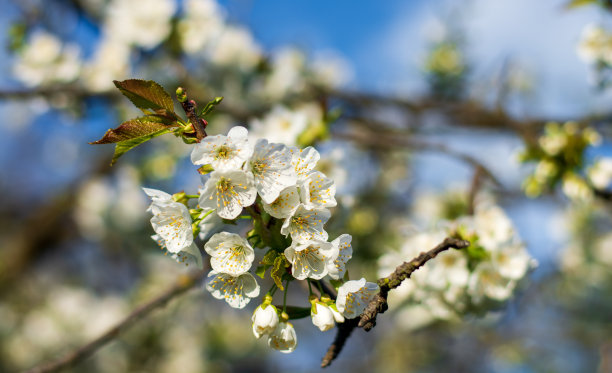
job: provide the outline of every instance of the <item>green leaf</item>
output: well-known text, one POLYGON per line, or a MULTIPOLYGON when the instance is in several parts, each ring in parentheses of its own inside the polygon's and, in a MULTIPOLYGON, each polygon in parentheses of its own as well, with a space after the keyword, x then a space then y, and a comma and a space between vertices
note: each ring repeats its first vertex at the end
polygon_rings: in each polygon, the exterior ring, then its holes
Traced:
POLYGON ((571 0, 566 4, 566 8, 569 9, 571 9, 583 6, 592 4, 596 4, 598 0, 571 0))
POLYGON ((274 265, 275 259, 277 258, 278 254, 278 252, 273 249, 270 249, 264 256, 264 257, 261 262, 261 264, 267 265, 270 266, 274 265))
POLYGON ((282 283, 283 274, 287 273, 286 272, 285 268, 289 267, 289 263, 283 254, 281 254, 274 259, 273 267, 270 274, 275 283, 280 290, 284 290, 282 283))
POLYGON ((197 169, 198 173, 202 175, 205 175, 213 171, 214 171, 214 169, 210 164, 206 164, 197 169))
POLYGON ((111 165, 113 165, 119 157, 128 151, 137 146, 155 137, 168 133, 173 130, 169 128, 165 128, 160 131, 143 136, 138 138, 134 138, 130 140, 124 141, 117 143, 115 148, 115 152, 111 161, 111 165))
POLYGON ((261 265, 257 267, 255 273, 256 275, 263 279, 265 278, 265 272, 267 268, 267 266, 263 265, 261 265))
MULTIPOLYGON (((285 312, 289 315, 289 319, 299 319, 307 317, 311 315, 311 307, 286 306, 286 308, 285 312)), ((274 305, 277 309, 281 310, 283 309, 282 305, 274 305)))
POLYGON ((198 116, 202 117, 206 115, 213 110, 214 106, 220 104, 223 99, 222 95, 221 97, 217 97, 213 100, 207 103, 204 107, 199 113, 198 116))
POLYGON ((125 96, 137 107, 142 110, 145 114, 156 114, 174 121, 178 118, 174 111, 174 104, 170 95, 165 91, 163 87, 154 81, 150 80, 129 79, 122 81, 113 81, 115 85, 121 92, 125 96))
POLYGON ((163 119, 155 115, 149 115, 147 116, 131 119, 123 123, 115 129, 109 129, 101 139, 89 144, 105 144, 122 142, 143 137, 171 127, 175 127, 177 125, 168 125, 163 122, 163 119))

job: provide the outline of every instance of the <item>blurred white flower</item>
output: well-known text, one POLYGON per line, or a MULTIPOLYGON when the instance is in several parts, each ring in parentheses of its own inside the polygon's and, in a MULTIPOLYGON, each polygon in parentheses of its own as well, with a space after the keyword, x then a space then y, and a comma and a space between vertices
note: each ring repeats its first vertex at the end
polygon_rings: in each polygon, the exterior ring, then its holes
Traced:
POLYGON ((32 87, 56 82, 63 83, 68 83, 73 81, 78 77, 81 68, 80 51, 76 45, 72 44, 62 45, 61 41, 50 33, 40 31, 33 34, 26 45, 17 56, 13 69, 16 78, 26 85, 32 87))
POLYGON ((219 6, 215 0, 186 0, 184 4, 184 10, 185 16, 181 18, 177 25, 181 43, 183 49, 186 53, 191 54, 199 53, 213 42, 220 35, 223 30, 224 24, 224 16, 219 6))
POLYGON ((330 88, 336 88, 344 86, 351 81, 354 75, 354 70, 348 61, 334 51, 330 50, 327 50, 316 53, 309 67, 312 73, 315 82, 323 87, 330 88))
POLYGON ((473 302, 477 304, 481 302, 487 297, 498 301, 502 301, 508 299, 512 293, 514 285, 512 281, 502 276, 492 263, 484 262, 478 265, 471 275, 468 288, 469 293, 472 298, 473 302))
POLYGON ((612 181, 612 158, 605 157, 596 161, 594 165, 588 169, 588 177, 590 181, 596 188, 601 189, 605 189, 610 186, 610 184, 612 181))
POLYGON ((210 51, 210 60, 214 63, 218 65, 230 67, 236 67, 244 71, 250 71, 261 61, 261 50, 259 46, 254 40, 250 32, 245 28, 234 26, 226 26, 221 33, 213 45, 210 51))
POLYGON ((569 172, 563 176, 562 185, 562 189, 565 195, 569 198, 573 200, 582 201, 589 201, 593 199, 593 192, 586 182, 583 178, 573 173, 569 172))
POLYGON ((577 53, 581 59, 588 63, 594 63, 599 61, 603 61, 609 64, 612 64, 612 35, 602 27, 595 24, 587 24, 582 31, 581 39, 577 47, 577 53))
POLYGON ((148 49, 155 47, 168 37, 171 30, 171 20, 176 11, 177 3, 172 0, 141 0, 137 1, 125 0, 112 0, 108 6, 106 15, 104 28, 109 38, 116 40, 121 40, 125 44, 129 45, 131 44, 148 49))
POLYGON ((262 89, 263 94, 272 101, 278 101, 289 94, 303 91, 305 86, 305 79, 304 75, 305 63, 305 57, 301 51, 295 48, 288 47, 275 52, 270 62, 271 66, 271 72, 265 79, 262 89))
POLYGON ((120 80, 128 77, 130 70, 130 46, 121 41, 105 37, 101 42, 96 50, 93 60, 85 62, 83 69, 82 82, 88 89, 99 92, 111 90, 115 88, 112 80, 120 80))
POLYGON ((283 106, 275 106, 261 119, 255 119, 250 122, 250 137, 254 140, 258 138, 265 138, 274 143, 282 143, 288 146, 295 146, 297 138, 307 127, 309 120, 306 112, 298 110, 291 110, 283 106))

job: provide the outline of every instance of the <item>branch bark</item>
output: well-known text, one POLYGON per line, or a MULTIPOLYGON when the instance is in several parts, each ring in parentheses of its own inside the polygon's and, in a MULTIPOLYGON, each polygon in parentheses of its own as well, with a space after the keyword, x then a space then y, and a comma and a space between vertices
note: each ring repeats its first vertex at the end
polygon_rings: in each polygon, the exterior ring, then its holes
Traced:
POLYGON ((367 331, 371 330, 376 324, 376 318, 378 314, 383 313, 388 309, 387 296, 389 291, 396 288, 405 280, 410 278, 411 274, 440 253, 451 248, 458 249, 462 249, 466 248, 471 244, 467 241, 449 237, 433 249, 422 253, 417 257, 398 266, 392 274, 386 277, 380 278, 377 282, 381 290, 375 295, 359 318, 346 320, 346 322, 338 325, 338 330, 335 339, 322 360, 321 367, 328 367, 341 351, 346 341, 356 327, 360 327, 367 331))
POLYGON ((57 372, 71 367, 88 358, 105 345, 115 339, 124 331, 130 328, 133 324, 142 319, 156 309, 160 308, 166 304, 171 300, 184 293, 195 286, 204 278, 205 274, 204 270, 199 270, 180 277, 174 285, 156 298, 142 305, 136 309, 120 322, 97 338, 83 346, 65 355, 54 361, 41 364, 26 371, 25 373, 46 373, 57 372))

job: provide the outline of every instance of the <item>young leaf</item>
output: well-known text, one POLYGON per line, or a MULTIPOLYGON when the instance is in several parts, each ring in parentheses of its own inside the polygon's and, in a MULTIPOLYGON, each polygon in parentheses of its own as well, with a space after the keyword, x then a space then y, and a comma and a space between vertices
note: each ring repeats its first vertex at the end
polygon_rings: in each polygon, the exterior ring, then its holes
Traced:
POLYGON ((143 137, 174 126, 164 124, 158 116, 151 115, 132 119, 122 123, 121 125, 114 129, 109 129, 101 139, 89 144, 104 144, 115 143, 143 137))
POLYGON ((286 273, 285 268, 289 266, 289 264, 286 259, 284 255, 278 255, 274 260, 273 267, 270 274, 275 283, 280 290, 284 290, 282 283, 282 278, 284 273, 286 273))
POLYGON ((175 120, 179 117, 175 114, 173 101, 170 95, 165 91, 163 87, 154 81, 150 80, 129 79, 122 81, 113 81, 115 85, 121 92, 125 96, 137 107, 142 110, 145 114, 156 114, 170 120, 175 120))
POLYGON ((119 157, 128 151, 137 146, 153 138, 167 133, 172 132, 172 129, 167 127, 157 132, 151 133, 147 135, 140 137, 131 139, 126 141, 118 142, 115 148, 115 152, 111 161, 111 165, 113 165, 119 157))

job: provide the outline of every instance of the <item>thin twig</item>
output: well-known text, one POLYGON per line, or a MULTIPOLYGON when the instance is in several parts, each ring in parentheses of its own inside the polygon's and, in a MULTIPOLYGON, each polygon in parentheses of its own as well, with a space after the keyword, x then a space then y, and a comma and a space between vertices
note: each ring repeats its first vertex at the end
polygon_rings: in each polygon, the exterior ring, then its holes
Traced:
POLYGON ((449 237, 437 246, 429 251, 421 253, 419 256, 398 266, 392 274, 386 277, 380 278, 377 282, 380 288, 379 292, 375 295, 359 318, 352 319, 348 320, 344 323, 338 325, 338 331, 335 339, 322 360, 321 367, 328 367, 341 351, 346 340, 356 327, 360 327, 367 331, 371 330, 376 324, 376 318, 378 314, 383 313, 388 309, 387 300, 387 296, 389 291, 397 287, 405 280, 410 278, 411 274, 430 260, 434 258, 440 253, 451 248, 460 249, 466 248, 471 244, 467 241, 449 237))
POLYGON ((77 364, 92 355, 99 349, 116 338, 123 332, 129 328, 136 322, 145 317, 153 311, 165 305, 171 300, 184 293, 198 284, 205 275, 204 271, 200 270, 181 276, 173 286, 156 298, 144 304, 136 309, 120 322, 97 338, 90 342, 65 355, 57 360, 39 365, 28 370, 26 373, 44 373, 57 372, 68 368, 77 364))

